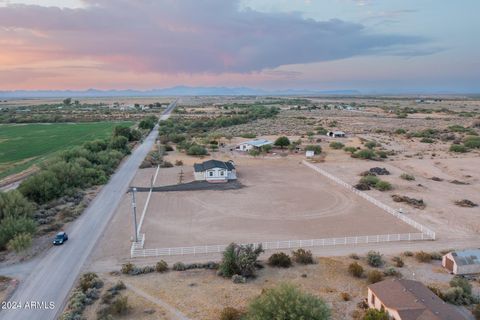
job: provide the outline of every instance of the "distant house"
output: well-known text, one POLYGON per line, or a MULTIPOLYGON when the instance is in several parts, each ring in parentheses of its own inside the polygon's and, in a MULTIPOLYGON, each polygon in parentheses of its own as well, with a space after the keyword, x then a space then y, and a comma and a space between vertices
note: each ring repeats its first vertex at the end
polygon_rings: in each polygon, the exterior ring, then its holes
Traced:
POLYGON ((233 161, 229 161, 225 162, 217 160, 209 160, 202 163, 197 164, 196 162, 194 165, 194 177, 196 181, 221 182, 228 182, 228 180, 236 180, 236 170, 233 161))
POLYGON ((457 275, 472 274, 480 273, 480 249, 468 249, 470 250, 455 251, 445 254, 442 258, 442 266, 446 268, 450 272, 457 275))
POLYGON ((274 144, 270 141, 265 139, 256 139, 254 140, 253 140, 245 142, 239 144, 236 149, 242 151, 249 151, 253 149, 259 149, 264 146, 274 144))
POLYGON ((468 319, 453 306, 443 301, 422 283, 418 281, 399 279, 389 279, 368 286, 368 304, 370 308, 374 308, 378 310, 385 310, 393 320, 457 320, 468 319))
POLYGON ((336 138, 337 137, 344 137, 346 136, 345 132, 341 131, 329 131, 327 134, 327 136, 336 138))

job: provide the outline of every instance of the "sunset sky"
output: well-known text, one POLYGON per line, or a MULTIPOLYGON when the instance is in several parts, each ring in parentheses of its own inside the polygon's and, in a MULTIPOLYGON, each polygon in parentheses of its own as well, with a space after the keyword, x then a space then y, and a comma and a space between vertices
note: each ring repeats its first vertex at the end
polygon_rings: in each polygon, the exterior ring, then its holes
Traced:
POLYGON ((326 90, 357 89, 366 93, 439 92, 480 93, 480 18, 480 1, 476 0, 252 0, 77 0, 14 1, 0 0, 0 90, 33 89, 152 89, 179 85, 200 86, 244 86, 268 89, 307 89, 326 90))

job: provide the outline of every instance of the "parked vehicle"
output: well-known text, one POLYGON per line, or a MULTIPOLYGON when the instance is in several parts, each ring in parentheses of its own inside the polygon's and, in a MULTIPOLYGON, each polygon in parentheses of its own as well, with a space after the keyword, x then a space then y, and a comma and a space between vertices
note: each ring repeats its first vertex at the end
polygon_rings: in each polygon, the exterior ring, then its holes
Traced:
POLYGON ((53 241, 53 244, 56 245, 61 245, 66 241, 68 240, 68 235, 64 232, 61 232, 57 233, 53 241))

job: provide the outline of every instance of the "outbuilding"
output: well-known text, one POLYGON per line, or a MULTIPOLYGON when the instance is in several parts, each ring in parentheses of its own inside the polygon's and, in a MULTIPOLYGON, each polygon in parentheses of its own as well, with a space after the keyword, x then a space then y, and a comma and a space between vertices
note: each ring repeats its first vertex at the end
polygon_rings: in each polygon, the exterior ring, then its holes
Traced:
POLYGON ((398 320, 457 320, 468 319, 453 306, 443 301, 421 282, 412 280, 402 279, 388 279, 368 286, 368 303, 369 307, 379 310, 385 310, 391 319, 398 320))
POLYGON ((239 144, 236 149, 242 151, 249 151, 253 149, 259 149, 267 145, 271 145, 274 144, 270 141, 265 139, 254 139, 256 140, 247 141, 239 144))
POLYGON ((236 169, 234 164, 232 160, 225 162, 217 160, 209 160, 202 163, 194 163, 194 177, 196 181, 219 182, 226 182, 237 179, 236 174, 236 169))
POLYGON ((480 249, 466 249, 468 250, 454 251, 450 252, 446 254, 442 257, 442 266, 447 269, 451 273, 456 275, 475 274, 480 273, 480 249))
POLYGON ((341 131, 329 131, 327 134, 327 136, 335 138, 340 137, 344 137, 346 136, 345 132, 341 131))

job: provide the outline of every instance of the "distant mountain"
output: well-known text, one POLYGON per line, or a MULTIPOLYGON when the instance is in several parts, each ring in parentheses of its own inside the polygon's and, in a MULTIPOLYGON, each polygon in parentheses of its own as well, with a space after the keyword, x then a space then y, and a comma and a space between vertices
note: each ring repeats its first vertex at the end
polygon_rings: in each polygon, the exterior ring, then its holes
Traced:
POLYGON ((130 89, 124 90, 99 90, 95 89, 81 90, 26 90, 0 91, 0 99, 15 98, 59 98, 76 97, 80 98, 85 97, 142 97, 165 96, 219 96, 252 95, 256 96, 267 95, 282 95, 286 96, 303 95, 357 95, 362 94, 358 91, 354 90, 347 90, 329 91, 298 89, 274 90, 268 90, 244 87, 200 87, 177 86, 168 88, 147 90, 134 90, 130 89))

